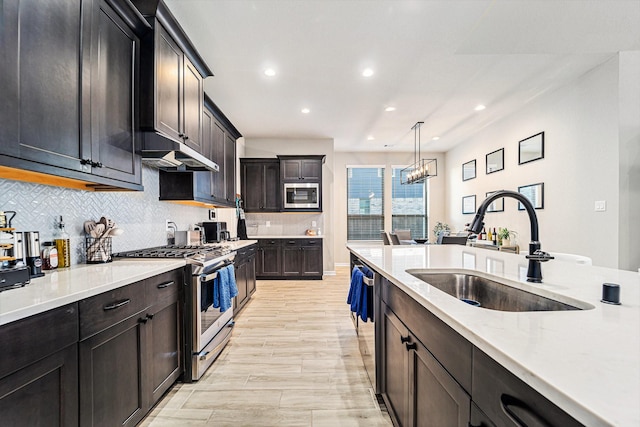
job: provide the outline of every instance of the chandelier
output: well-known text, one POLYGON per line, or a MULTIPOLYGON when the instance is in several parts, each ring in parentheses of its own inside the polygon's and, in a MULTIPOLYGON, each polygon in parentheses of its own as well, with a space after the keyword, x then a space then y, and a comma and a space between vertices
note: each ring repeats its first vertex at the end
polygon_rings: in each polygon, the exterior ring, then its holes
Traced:
POLYGON ((401 184, 413 184, 422 183, 427 179, 437 175, 437 159, 420 159, 421 153, 420 129, 424 122, 418 122, 411 128, 414 132, 414 164, 411 165, 401 170, 401 184))

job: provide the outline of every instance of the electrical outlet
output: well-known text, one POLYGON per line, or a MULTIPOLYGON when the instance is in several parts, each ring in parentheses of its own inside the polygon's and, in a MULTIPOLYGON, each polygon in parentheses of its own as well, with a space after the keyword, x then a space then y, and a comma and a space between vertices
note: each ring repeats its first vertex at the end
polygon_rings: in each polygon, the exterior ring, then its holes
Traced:
POLYGON ((209 220, 216 220, 217 216, 217 212, 216 209, 210 209, 208 212, 208 216, 209 220))
POLYGON ((266 227, 270 227, 271 226, 271 222, 270 221, 266 221, 266 227))
POLYGON ((606 211, 606 201, 595 201, 595 211, 598 212, 602 212, 606 211))
POLYGON ((171 231, 172 227, 170 226, 171 220, 167 219, 165 225, 165 230, 167 231, 171 231))
POLYGON ((317 222, 316 221, 312 221, 311 223, 311 227, 313 228, 317 226, 317 222))

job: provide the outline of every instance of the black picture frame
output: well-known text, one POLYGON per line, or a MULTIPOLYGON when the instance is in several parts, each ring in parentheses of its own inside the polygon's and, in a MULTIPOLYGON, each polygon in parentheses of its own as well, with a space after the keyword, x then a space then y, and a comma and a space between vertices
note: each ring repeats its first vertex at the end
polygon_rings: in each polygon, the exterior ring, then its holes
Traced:
MULTIPOLYGON (((518 187, 518 192, 522 194, 530 200, 535 209, 544 209, 544 183, 542 182, 518 187)), ((526 210, 522 203, 518 202, 518 210, 526 210)))
POLYGON ((545 158, 544 157, 544 149, 545 141, 544 132, 541 132, 519 141, 518 160, 518 164, 521 165, 545 158))
POLYGON ((474 195, 470 195, 466 196, 462 196, 462 214, 474 214, 476 211, 476 196, 474 195))
MULTIPOLYGON (((493 201, 488 207, 486 213, 492 212, 503 212, 504 210, 504 196, 493 201)), ((490 192, 486 192, 486 196, 487 198, 497 191, 500 191, 498 190, 490 192)))
POLYGON ((467 181, 476 178, 477 175, 476 170, 476 159, 470 161, 462 164, 462 181, 467 181))
POLYGON ((486 155, 486 174, 490 174, 504 170, 504 148, 491 152, 486 155))

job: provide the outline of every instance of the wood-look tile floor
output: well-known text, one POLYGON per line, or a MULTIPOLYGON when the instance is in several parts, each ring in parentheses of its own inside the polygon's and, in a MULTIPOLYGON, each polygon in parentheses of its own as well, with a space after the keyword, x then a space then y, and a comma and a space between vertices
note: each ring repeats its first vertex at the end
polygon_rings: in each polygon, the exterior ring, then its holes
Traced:
POLYGON ((371 388, 358 348, 357 338, 346 304, 349 279, 348 267, 337 268, 337 276, 327 276, 321 281, 258 281, 257 291, 244 309, 237 317, 232 339, 205 375, 196 383, 175 385, 140 425, 144 426, 180 426, 197 425, 220 426, 346 426, 387 427, 392 425, 388 413, 380 408, 371 388))

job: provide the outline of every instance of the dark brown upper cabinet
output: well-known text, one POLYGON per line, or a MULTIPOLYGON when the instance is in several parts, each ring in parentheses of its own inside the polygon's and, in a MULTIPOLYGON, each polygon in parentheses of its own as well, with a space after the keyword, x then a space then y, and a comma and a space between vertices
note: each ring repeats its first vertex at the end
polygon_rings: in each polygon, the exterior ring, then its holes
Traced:
POLYGON ((3 60, 0 66, 0 80, 4 92, 0 115, 0 163, 4 177, 11 170, 20 169, 43 174, 38 175, 40 182, 47 182, 47 175, 69 178, 89 189, 142 189, 136 115, 140 36, 150 28, 141 15, 124 0, 53 0, 45 2, 16 1, 4 2, 1 11, 3 42, 0 47, 3 60))
POLYGON ((220 166, 220 173, 211 173, 212 187, 212 197, 215 204, 222 206, 235 206, 236 184, 236 142, 242 135, 209 97, 205 94, 204 100, 205 112, 205 123, 209 120, 208 115, 210 118, 210 140, 209 144, 211 152, 211 159, 220 166))
MULTIPOLYGON (((213 74, 174 17, 162 1, 134 0, 133 2, 147 19, 154 30, 142 39, 141 127, 144 131, 157 132, 164 137, 184 144, 196 152, 207 157, 207 149, 203 142, 202 120, 203 108, 203 79, 213 74)), ((154 149, 158 142, 144 140, 144 149, 154 149)))
POLYGON ((281 198, 280 163, 278 159, 272 158, 240 158, 241 166, 241 192, 244 203, 244 208, 246 212, 280 212, 282 203, 281 198))
POLYGON ((281 162, 280 169, 282 182, 298 182, 302 181, 307 182, 321 182, 322 176, 322 165, 325 159, 326 158, 322 154, 317 156, 278 156, 281 162))

